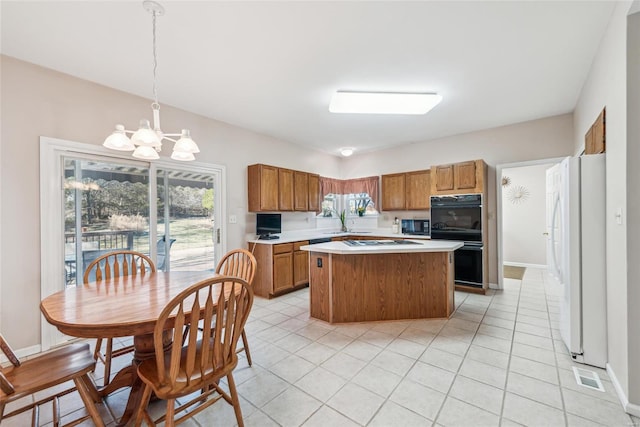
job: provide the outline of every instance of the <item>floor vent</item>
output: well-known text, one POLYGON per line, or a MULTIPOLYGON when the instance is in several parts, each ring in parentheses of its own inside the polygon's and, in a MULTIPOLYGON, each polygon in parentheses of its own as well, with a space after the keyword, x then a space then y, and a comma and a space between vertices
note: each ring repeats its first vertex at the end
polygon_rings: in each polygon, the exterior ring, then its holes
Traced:
POLYGON ((600 391, 605 392, 603 385, 597 373, 589 370, 573 367, 574 374, 578 385, 580 385, 591 389, 600 391))

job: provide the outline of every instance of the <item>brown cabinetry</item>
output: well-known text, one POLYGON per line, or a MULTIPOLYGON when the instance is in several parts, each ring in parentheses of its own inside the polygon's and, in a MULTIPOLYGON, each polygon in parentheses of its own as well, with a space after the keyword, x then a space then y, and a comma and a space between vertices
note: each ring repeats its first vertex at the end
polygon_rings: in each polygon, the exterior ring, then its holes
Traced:
POLYGON ((406 176, 406 210, 425 210, 430 209, 430 170, 423 170, 421 171, 409 172, 405 174, 406 176))
POLYGON ((278 211, 279 175, 278 168, 271 166, 256 164, 248 167, 248 201, 249 211, 255 212, 266 211, 278 211))
POLYGON ((315 174, 308 174, 308 211, 315 212, 320 212, 320 194, 319 175, 315 174))
POLYGON ((484 188, 486 168, 486 164, 481 160, 472 160, 453 164, 433 166, 431 170, 433 171, 431 178, 431 195, 463 194, 468 193, 484 193, 484 188))
POLYGON ((250 212, 297 211, 309 211, 318 212, 320 205, 320 194, 319 175, 261 164, 248 165, 248 204, 250 212))
POLYGON ((606 150, 606 109, 604 109, 590 128, 585 136, 585 154, 595 154, 604 153, 606 150))
POLYGON ((382 203, 381 210, 425 210, 429 209, 430 191, 430 170, 422 170, 420 171, 382 175, 382 203))
POLYGON ((394 210, 405 210, 405 196, 406 180, 404 172, 395 174, 382 175, 382 204, 381 208, 383 211, 394 210))
POLYGON ((278 171, 279 182, 278 189, 278 211, 293 211, 294 203, 294 170, 279 168, 278 171))
POLYGON ((294 203, 293 208, 297 211, 307 211, 308 209, 309 194, 308 179, 308 175, 306 172, 294 171, 294 203))
POLYGON ((289 243, 274 244, 258 243, 249 243, 249 247, 253 252, 257 262, 257 267, 253 286, 255 295, 265 297, 272 297, 307 285, 309 273, 308 252, 299 250, 301 246, 308 245, 308 240, 289 243))
POLYGON ((307 241, 300 242, 295 242, 293 250, 293 286, 305 285, 309 283, 309 253, 306 251, 300 250, 300 247, 310 243, 307 241))

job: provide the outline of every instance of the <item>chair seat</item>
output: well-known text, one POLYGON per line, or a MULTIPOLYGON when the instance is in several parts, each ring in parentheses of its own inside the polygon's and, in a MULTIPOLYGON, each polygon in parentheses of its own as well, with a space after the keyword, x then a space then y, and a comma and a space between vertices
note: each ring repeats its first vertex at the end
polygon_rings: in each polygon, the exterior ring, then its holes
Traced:
POLYGON ((79 372, 86 374, 93 369, 95 362, 88 343, 76 343, 61 348, 33 359, 23 361, 19 367, 11 366, 7 368, 3 368, 3 372, 15 389, 15 393, 7 394, 0 390, 0 402, 7 402, 16 400, 32 393, 52 387, 63 382, 77 378, 79 372), (50 373, 56 372, 55 377, 50 373))
MULTIPOLYGON (((238 361, 237 356, 233 356, 233 362, 222 367, 214 368, 213 364, 209 363, 202 372, 197 372, 187 382, 186 367, 186 354, 188 350, 187 346, 182 348, 182 355, 176 382, 172 389, 168 390, 160 382, 155 358, 144 360, 138 367, 138 375, 143 381, 151 386, 157 397, 163 400, 173 399, 201 389, 204 384, 209 384, 217 381, 221 378, 225 376, 237 366, 238 361)), ((199 367, 201 362, 201 351, 202 341, 197 342, 197 350, 194 361, 194 366, 199 367)), ((168 368, 170 365, 170 355, 168 351, 165 355, 165 375, 169 375, 168 368)))

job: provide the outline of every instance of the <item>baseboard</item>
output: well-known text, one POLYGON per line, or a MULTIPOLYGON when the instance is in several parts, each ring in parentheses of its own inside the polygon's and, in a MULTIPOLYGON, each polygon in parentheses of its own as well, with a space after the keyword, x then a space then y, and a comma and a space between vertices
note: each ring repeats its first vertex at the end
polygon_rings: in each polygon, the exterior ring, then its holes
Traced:
POLYGON ((606 364, 606 370, 614 386, 617 395, 626 413, 639 417, 640 417, 640 405, 635 404, 629 402, 628 398, 623 389, 617 378, 613 369, 609 363, 606 364))
POLYGON ((501 289, 497 283, 489 283, 488 286, 489 289, 499 290, 501 289))
POLYGON ((535 264, 526 263, 510 262, 505 261, 503 264, 504 265, 518 267, 532 268, 543 269, 547 269, 547 265, 535 264))
MULTIPOLYGON (((20 349, 14 351, 17 357, 21 359, 41 352, 41 347, 40 344, 20 349)), ((4 364, 9 362, 5 355, 0 355, 0 363, 4 364)))

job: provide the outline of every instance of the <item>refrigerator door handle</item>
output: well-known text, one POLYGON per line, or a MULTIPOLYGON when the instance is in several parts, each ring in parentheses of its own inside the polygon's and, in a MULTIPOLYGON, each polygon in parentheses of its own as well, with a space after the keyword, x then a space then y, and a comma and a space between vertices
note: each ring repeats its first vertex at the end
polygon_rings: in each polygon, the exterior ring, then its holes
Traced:
POLYGON ((560 198, 559 194, 556 194, 553 211, 552 217, 551 232, 551 245, 553 265, 554 270, 557 276, 562 284, 562 273, 558 265, 558 261, 557 256, 555 242, 556 238, 555 234, 557 214, 558 210, 560 206, 560 198))

